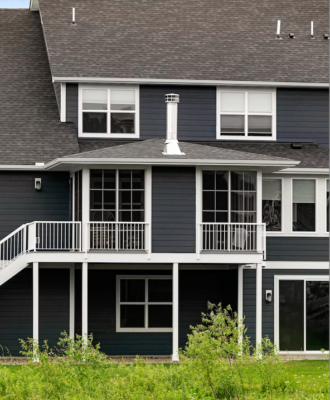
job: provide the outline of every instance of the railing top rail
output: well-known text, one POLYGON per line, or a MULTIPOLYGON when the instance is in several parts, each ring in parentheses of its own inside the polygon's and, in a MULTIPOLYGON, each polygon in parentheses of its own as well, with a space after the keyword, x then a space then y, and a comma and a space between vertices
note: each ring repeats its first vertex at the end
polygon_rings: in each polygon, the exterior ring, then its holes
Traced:
POLYGON ((35 221, 29 224, 40 223, 47 223, 56 224, 60 223, 73 224, 81 224, 81 221, 35 221))
POLYGON ((16 234, 26 227, 29 224, 24 224, 22 225, 14 231, 12 232, 0 241, 0 245, 7 241, 9 239, 16 234))
POLYGON ((117 221, 119 222, 114 221, 110 222, 106 221, 105 222, 101 221, 88 221, 87 224, 140 224, 147 225, 151 223, 147 222, 129 222, 117 221))
POLYGON ((236 222, 226 223, 218 222, 220 223, 215 223, 201 222, 203 223, 199 223, 199 225, 257 225, 262 226, 267 224, 265 223, 246 223, 236 222))

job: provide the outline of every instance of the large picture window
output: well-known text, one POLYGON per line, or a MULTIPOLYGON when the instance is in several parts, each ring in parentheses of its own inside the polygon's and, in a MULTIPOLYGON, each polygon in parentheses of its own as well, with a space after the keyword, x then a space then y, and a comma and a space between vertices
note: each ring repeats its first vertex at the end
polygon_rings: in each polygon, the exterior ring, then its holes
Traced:
POLYGON ((116 322, 117 332, 172 332, 172 276, 117 276, 117 309, 116 322))
POLYGON ((276 117, 275 113, 276 107, 276 98, 275 91, 271 90, 247 90, 218 88, 217 103, 218 101, 218 119, 217 138, 224 138, 251 139, 255 140, 260 138, 265 139, 265 138, 274 139, 276 134, 276 117))
POLYGON ((266 230, 271 231, 280 232, 282 229, 282 189, 281 185, 282 183, 281 179, 263 179, 262 200, 262 222, 266 224, 266 230))
POLYGON ((79 132, 80 136, 98 137, 109 137, 126 138, 139 137, 139 92, 137 87, 111 87, 105 88, 101 86, 97 87, 87 87, 80 87, 79 96, 79 103, 80 107, 79 120, 79 132))
POLYGON ((292 200, 293 204, 292 213, 292 224, 293 222, 292 230, 300 232, 315 232, 316 228, 316 180, 300 179, 293 179, 292 184, 292 200))
POLYGON ((281 351, 314 351, 329 350, 329 282, 328 277, 318 277, 314 276, 306 277, 275 277, 278 293, 274 293, 278 300, 278 343, 281 351))

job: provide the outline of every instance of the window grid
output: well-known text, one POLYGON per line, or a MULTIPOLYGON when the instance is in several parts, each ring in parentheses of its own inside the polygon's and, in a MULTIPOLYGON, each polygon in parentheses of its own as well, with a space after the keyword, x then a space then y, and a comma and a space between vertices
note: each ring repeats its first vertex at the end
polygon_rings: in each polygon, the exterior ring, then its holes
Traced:
POLYGON ((173 302, 149 302, 148 298, 149 296, 149 280, 172 280, 172 276, 151 276, 147 277, 131 276, 122 276, 117 278, 117 313, 119 313, 117 316, 117 331, 136 331, 134 332, 143 331, 159 331, 168 332, 172 331, 172 328, 149 328, 149 311, 148 309, 149 305, 173 305, 173 302), (120 326, 120 311, 122 305, 144 305, 144 328, 123 328, 120 326), (140 280, 145 280, 145 302, 125 302, 120 300, 121 290, 121 286, 120 284, 121 280, 131 280, 129 279, 140 280))

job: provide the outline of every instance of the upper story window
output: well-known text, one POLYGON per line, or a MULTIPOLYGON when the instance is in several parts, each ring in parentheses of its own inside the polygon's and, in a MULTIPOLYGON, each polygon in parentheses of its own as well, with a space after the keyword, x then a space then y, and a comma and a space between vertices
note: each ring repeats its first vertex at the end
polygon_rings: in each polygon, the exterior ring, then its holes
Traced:
POLYGON ((292 225, 293 223, 292 229, 293 231, 310 232, 316 232, 316 181, 313 179, 293 179, 292 188, 292 225))
POLYGON ((272 140, 276 139, 276 92, 272 89, 250 89, 246 90, 242 89, 236 89, 218 88, 217 93, 217 139, 258 140, 272 140))
POLYGON ((79 136, 86 137, 102 137, 125 138, 134 138, 139 137, 139 92, 138 87, 100 87, 81 86, 79 92, 79 136))
POLYGON ((271 231, 280 232, 282 229, 282 183, 281 179, 269 179, 263 179, 262 198, 262 222, 266 224, 266 230, 271 231))

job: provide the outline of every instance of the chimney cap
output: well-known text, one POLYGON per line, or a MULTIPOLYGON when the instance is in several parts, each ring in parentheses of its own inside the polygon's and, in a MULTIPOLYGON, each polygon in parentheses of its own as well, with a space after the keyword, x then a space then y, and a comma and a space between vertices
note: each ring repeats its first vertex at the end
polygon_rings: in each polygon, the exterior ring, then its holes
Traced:
POLYGON ((180 99, 180 95, 179 94, 169 93, 171 94, 166 94, 165 97, 165 103, 179 103, 180 99))

